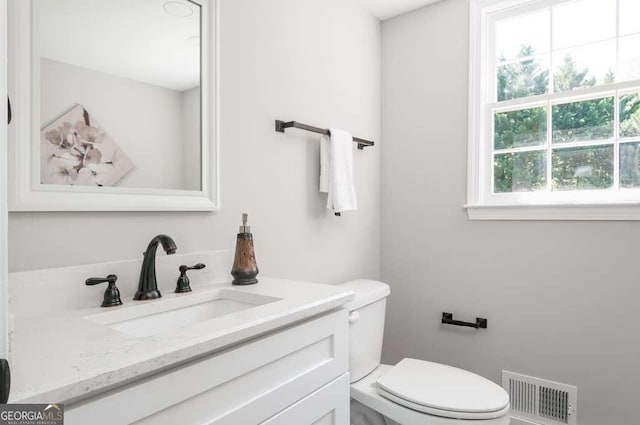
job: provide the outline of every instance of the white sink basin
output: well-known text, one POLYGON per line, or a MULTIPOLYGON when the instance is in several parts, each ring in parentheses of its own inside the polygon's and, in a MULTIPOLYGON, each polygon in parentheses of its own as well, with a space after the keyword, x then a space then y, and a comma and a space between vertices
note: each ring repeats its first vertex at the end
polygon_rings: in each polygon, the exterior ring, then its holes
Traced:
POLYGON ((177 296, 173 298, 142 302, 142 304, 102 313, 86 316, 85 319, 135 337, 146 337, 169 331, 174 331, 192 325, 280 300, 279 298, 227 289, 218 289, 205 292, 177 296))

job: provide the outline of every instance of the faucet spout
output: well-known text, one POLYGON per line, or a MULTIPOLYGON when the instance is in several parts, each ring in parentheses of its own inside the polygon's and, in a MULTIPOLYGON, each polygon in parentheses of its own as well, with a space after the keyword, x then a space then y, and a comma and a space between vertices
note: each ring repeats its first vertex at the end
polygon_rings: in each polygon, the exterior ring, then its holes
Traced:
POLYGON ((139 280, 138 289, 133 300, 149 300, 159 298, 162 296, 157 287, 156 270, 155 264, 158 245, 161 244, 167 255, 175 254, 177 247, 172 238, 166 235, 158 235, 151 240, 144 254, 143 262, 139 280))

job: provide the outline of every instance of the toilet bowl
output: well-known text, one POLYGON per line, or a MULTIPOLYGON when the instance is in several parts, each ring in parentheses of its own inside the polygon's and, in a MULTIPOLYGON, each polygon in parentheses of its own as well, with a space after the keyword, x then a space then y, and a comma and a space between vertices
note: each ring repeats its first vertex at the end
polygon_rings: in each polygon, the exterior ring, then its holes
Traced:
POLYGON ((508 394, 504 389, 490 380, 465 370, 427 361, 406 358, 394 366, 380 364, 385 315, 386 299, 390 293, 389 285, 381 282, 361 279, 347 282, 342 284, 355 292, 355 299, 345 306, 349 311, 350 335, 351 417, 351 425, 508 425, 510 421, 508 414, 510 407, 508 394))

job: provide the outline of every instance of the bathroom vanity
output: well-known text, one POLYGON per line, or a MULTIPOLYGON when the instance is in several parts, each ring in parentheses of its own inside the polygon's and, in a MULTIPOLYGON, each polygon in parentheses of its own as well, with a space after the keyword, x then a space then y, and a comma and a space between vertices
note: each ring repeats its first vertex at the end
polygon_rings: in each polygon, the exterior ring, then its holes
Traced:
POLYGON ((348 288, 262 277, 257 285, 233 288, 226 276, 230 251, 158 257, 158 282, 163 298, 151 301, 132 301, 140 260, 10 274, 12 311, 15 316, 11 354, 13 375, 12 402, 65 403, 65 424, 247 424, 349 424, 348 325, 347 311, 340 307, 354 297, 348 288), (101 309, 102 289, 82 285, 85 277, 106 272, 118 274, 124 306, 101 309), (179 263, 205 262, 208 268, 192 275, 193 293, 173 294, 179 263))

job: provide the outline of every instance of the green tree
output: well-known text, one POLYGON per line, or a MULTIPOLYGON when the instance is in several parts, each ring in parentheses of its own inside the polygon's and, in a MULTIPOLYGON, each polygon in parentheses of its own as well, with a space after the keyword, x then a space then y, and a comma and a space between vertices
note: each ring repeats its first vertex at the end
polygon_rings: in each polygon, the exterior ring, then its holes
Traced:
POLYGON ((576 88, 593 86, 597 83, 595 77, 588 77, 589 73, 589 69, 585 68, 581 70, 578 70, 575 62, 571 55, 567 54, 563 59, 563 61, 558 70, 554 75, 554 88, 556 92, 570 90, 576 88))
MULTIPOLYGON (((552 136, 555 147, 561 147, 561 143, 612 138, 614 128, 614 98, 606 98, 554 105, 552 109, 552 136)), ((613 147, 602 148, 579 148, 555 149, 552 162, 552 186, 557 189, 608 188, 613 184, 613 147)), ((546 152, 542 151, 495 155, 494 168, 494 191, 499 192, 528 191, 543 189, 546 185, 546 152)), ((531 46, 522 46, 518 56, 521 60, 499 67, 497 78, 498 100, 504 100, 548 93, 549 70, 533 57, 534 52, 531 46)), ((541 107, 502 113, 496 113, 494 119, 494 149, 506 149, 515 147, 541 145, 546 142, 547 130, 546 108, 541 107)), ((590 75, 588 68, 579 69, 575 61, 570 55, 566 55, 554 75, 554 91, 563 91, 596 85, 596 79, 590 75)), ((636 97, 621 107, 629 117, 626 126, 634 135, 640 136, 640 98, 636 97)), ((605 83, 614 81, 614 74, 610 70, 604 78, 605 83)), ((639 150, 630 154, 640 162, 640 145, 635 145, 639 150)), ((640 171, 637 180, 640 186, 640 171)))
MULTIPOLYGON (((497 76, 497 99, 500 101, 547 93, 549 85, 549 74, 548 69, 544 68, 540 60, 534 58, 535 51, 531 46, 523 45, 518 53, 516 61, 499 66, 497 76)), ((546 186, 546 162, 542 153, 538 152, 495 155, 494 176, 494 191, 498 193, 537 190, 546 186)), ((494 149, 503 149, 542 144, 546 139, 546 108, 531 108, 528 109, 496 114, 494 118, 494 149)), ((499 62, 504 62, 505 58, 501 57, 499 62)))
POLYGON ((628 94, 630 95, 621 96, 620 101, 620 137, 635 137, 640 136, 640 94, 628 94))
POLYGON ((614 96, 555 105, 552 107, 553 143, 562 143, 578 141, 583 141, 603 139, 608 139, 613 137, 614 127, 614 96))
MULTIPOLYGON (((555 150, 553 154, 552 165, 553 187, 559 189, 607 189, 613 185, 613 162, 614 156, 613 145, 601 147, 591 147, 555 150)), ((603 98, 556 105, 552 109, 553 139, 554 144, 578 141, 609 139, 614 136, 614 97, 603 98)), ((578 69, 572 55, 566 55, 558 70, 554 75, 554 91, 564 91, 596 85, 596 78, 590 75, 588 68, 578 69)), ((614 81, 614 73, 610 70, 605 77, 605 81, 614 81)))
POLYGON ((543 143, 546 139, 547 127, 547 113, 545 107, 532 108, 501 113, 496 113, 494 119, 494 149, 504 149, 538 145, 543 143))
POLYGON ((496 155, 494 169, 494 192, 500 193, 532 191, 546 188, 546 161, 544 151, 534 151, 532 152, 511 153, 496 155))
MULTIPOLYGON (((549 77, 549 72, 541 66, 541 62, 533 57, 534 53, 534 48, 528 45, 523 45, 518 53, 516 61, 499 67, 497 78, 497 100, 501 101, 533 95, 543 94, 548 92, 549 77)), ((503 63, 506 59, 502 56, 499 61, 503 63)))
MULTIPOLYGON (((620 146, 620 183, 622 187, 629 188, 635 188, 640 187, 640 143, 625 143, 620 146)), ((640 137, 640 94, 630 94, 620 97, 620 137, 636 138, 640 137)))

